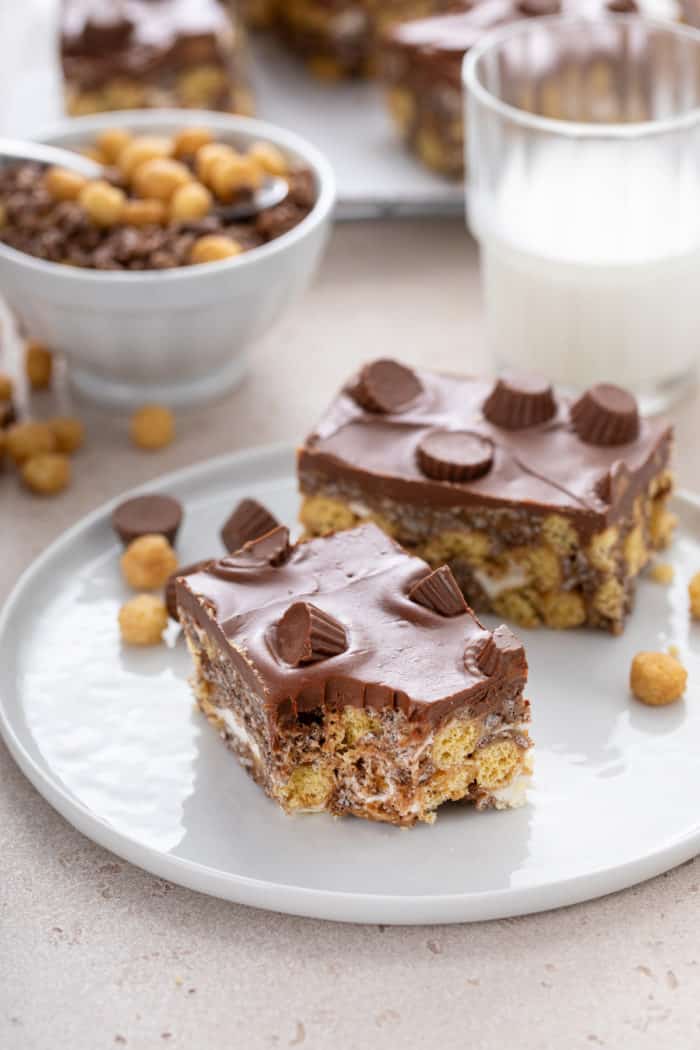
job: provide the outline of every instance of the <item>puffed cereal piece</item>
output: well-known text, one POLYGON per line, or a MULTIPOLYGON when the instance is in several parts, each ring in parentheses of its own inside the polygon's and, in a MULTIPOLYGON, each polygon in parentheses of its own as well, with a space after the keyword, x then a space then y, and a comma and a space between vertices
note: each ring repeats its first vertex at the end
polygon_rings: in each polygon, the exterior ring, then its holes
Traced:
POLYGON ((210 211, 212 204, 212 197, 208 189, 200 182, 192 181, 182 186, 176 190, 170 202, 170 217, 172 221, 190 221, 202 218, 210 211))
POLYGON ((248 151, 247 156, 258 164, 268 174, 274 176, 283 176, 289 173, 289 163, 283 152, 274 144, 263 141, 258 141, 253 143, 248 151))
POLYGON ((143 406, 132 415, 130 423, 130 433, 133 443, 142 449, 151 450, 156 450, 164 447, 171 443, 175 435, 175 422, 173 414, 167 407, 155 404, 143 406))
POLYGON ((14 424, 6 431, 6 444, 8 455, 19 467, 31 458, 44 453, 53 453, 56 449, 56 438, 48 424, 41 422, 28 421, 14 424))
POLYGON ((124 204, 120 219, 123 224, 136 226, 151 225, 163 225, 167 220, 167 207, 164 201, 155 199, 127 199, 124 204))
POLYGON ((630 687, 635 697, 643 703, 653 706, 663 706, 677 701, 684 693, 687 681, 687 671, 677 659, 668 653, 648 651, 637 653, 633 659, 630 672, 630 687))
POLYGON ((688 585, 688 589, 691 617, 700 621, 700 571, 693 576, 688 585))
POLYGON ((140 136, 132 139, 119 154, 117 163, 122 174, 129 180, 138 166, 147 161, 157 157, 168 157, 172 155, 173 149, 173 143, 170 138, 163 136, 140 136))
POLYGON ((74 417, 54 417, 47 422, 56 440, 56 447, 58 452, 70 455, 82 446, 84 439, 84 427, 82 422, 74 417))
POLYGON ((200 180, 208 185, 210 184, 210 177, 214 164, 222 158, 237 156, 236 151, 230 146, 224 143, 212 142, 199 148, 196 153, 195 158, 195 170, 197 175, 200 180))
POLYGON ((214 160, 209 169, 208 178, 209 183, 217 197, 224 202, 232 201, 241 191, 251 191, 256 189, 262 184, 262 170, 258 163, 250 157, 234 154, 214 160))
POLYGON ((194 264, 201 264, 224 260, 239 255, 243 250, 240 244, 231 238, 222 235, 210 234, 199 238, 192 247, 190 253, 190 261, 194 264))
POLYGON ((10 376, 5 373, 0 372, 0 401, 9 401, 12 399, 14 386, 13 382, 10 376))
POLYGON ((25 370, 32 389, 37 390, 47 389, 50 385, 53 371, 53 355, 44 345, 31 340, 27 345, 25 351, 25 370))
POLYGON ((200 148, 212 142, 213 138, 212 132, 208 128, 201 126, 192 126, 181 128, 174 137, 173 144, 175 157, 183 157, 194 156, 200 148))
POLYGON ((122 641, 129 645, 142 646, 157 645, 161 643, 163 634, 168 624, 168 617, 166 608, 162 600, 150 594, 141 594, 129 600, 121 607, 118 618, 122 641))
POLYGON ((650 579, 657 583, 664 585, 670 585, 673 581, 675 573, 674 567, 669 563, 659 562, 652 566, 649 573, 650 579))
POLYGON ((104 180, 99 179, 88 183, 80 193, 78 200, 90 220, 99 227, 111 227, 120 221, 126 198, 124 191, 104 180))
POLYGON ((72 201, 77 199, 88 182, 87 178, 77 172, 58 166, 47 168, 43 178, 44 187, 54 201, 72 201))
POLYGON ((67 456, 56 452, 45 452, 31 457, 22 465, 21 476, 25 485, 34 492, 41 495, 53 495, 59 493, 69 485, 71 478, 71 467, 67 456))
POLYGON ((97 136, 96 143, 99 151, 107 164, 115 164, 123 150, 129 145, 133 138, 131 133, 127 128, 114 127, 103 129, 97 136))
POLYGON ((136 590, 149 590, 162 588, 168 579, 178 568, 177 555, 166 538, 162 534, 150 533, 139 537, 130 542, 120 560, 121 569, 126 582, 136 590))
POLYGON ((165 202, 169 201, 177 190, 192 180, 192 175, 189 169, 181 162, 168 157, 155 157, 137 166, 132 174, 132 188, 137 195, 143 198, 149 198, 161 200, 165 202))

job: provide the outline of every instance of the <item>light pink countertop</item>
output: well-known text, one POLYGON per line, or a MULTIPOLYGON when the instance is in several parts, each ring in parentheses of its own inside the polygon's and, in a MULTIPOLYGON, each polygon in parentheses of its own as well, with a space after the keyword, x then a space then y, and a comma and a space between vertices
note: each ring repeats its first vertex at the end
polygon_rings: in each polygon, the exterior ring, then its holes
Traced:
MULTIPOLYGON (((5 1050, 100 1050, 111 1047, 258 1050, 289 1047, 348 1050, 594 1050, 682 1050, 700 1047, 700 860, 618 895, 556 912, 483 924, 429 928, 346 926, 264 913, 198 895, 145 874, 90 843, 58 816, 24 779, 0 743, 0 1046, 5 1050)), ((322 275, 305 301, 257 348, 245 385, 215 407, 181 416, 177 443, 158 454, 139 453, 128 446, 126 419, 80 410, 88 426, 88 444, 74 461, 75 481, 68 495, 44 502, 30 497, 9 477, 0 477, 0 600, 35 554, 85 512, 124 489, 169 470, 244 446, 301 438, 348 371, 371 355, 389 354, 437 368, 477 372, 484 364, 475 254, 459 221, 352 224, 337 228, 322 275)), ((676 411, 680 484, 700 489, 695 400, 676 411)), ((39 410, 51 410, 50 394, 35 399, 39 410)))

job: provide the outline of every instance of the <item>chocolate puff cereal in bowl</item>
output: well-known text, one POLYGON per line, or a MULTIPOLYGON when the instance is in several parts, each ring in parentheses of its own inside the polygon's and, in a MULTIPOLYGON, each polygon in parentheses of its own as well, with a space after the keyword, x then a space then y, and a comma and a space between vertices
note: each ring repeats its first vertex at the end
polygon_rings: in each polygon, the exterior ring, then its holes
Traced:
POLYGON ((255 119, 207 111, 165 110, 154 112, 119 112, 65 120, 41 137, 42 142, 87 153, 104 167, 92 180, 62 169, 20 163, 0 170, 0 280, 4 296, 27 334, 66 356, 72 385, 91 399, 126 407, 152 400, 177 406, 205 401, 233 387, 245 373, 248 348, 304 293, 317 268, 328 234, 335 196, 334 174, 322 154, 296 134, 255 119))

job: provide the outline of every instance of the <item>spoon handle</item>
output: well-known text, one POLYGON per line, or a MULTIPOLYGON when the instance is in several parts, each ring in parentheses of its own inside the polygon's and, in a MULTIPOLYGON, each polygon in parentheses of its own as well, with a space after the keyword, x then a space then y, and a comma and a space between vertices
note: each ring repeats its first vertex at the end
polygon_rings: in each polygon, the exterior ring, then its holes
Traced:
POLYGON ((102 174, 103 170, 101 165, 87 157, 76 152, 28 140, 14 139, 0 137, 0 166, 26 161, 33 162, 49 166, 54 165, 64 167, 88 177, 93 178, 102 174))

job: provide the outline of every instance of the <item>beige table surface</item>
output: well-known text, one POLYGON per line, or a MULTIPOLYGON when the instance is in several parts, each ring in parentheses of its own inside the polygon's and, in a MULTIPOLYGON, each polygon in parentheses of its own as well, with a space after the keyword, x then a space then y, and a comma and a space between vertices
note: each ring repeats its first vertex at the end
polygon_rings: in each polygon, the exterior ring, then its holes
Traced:
MULTIPOLYGON (((700 860, 640 886, 594 902, 541 915, 474 925, 426 928, 340 925, 265 913, 198 895, 141 872, 88 841, 58 816, 26 781, 0 744, 0 1047, 5 1050, 179 1047, 242 1050, 289 1047, 430 1050, 592 1050, 596 1047, 669 1050, 700 1047, 700 860)), ((0 599, 43 545, 92 507, 136 483, 220 452, 302 435, 346 373, 369 355, 400 354, 408 361, 466 370, 484 366, 475 254, 458 222, 406 222, 342 225, 334 234, 322 275, 305 301, 256 349, 249 377, 240 389, 215 407, 181 416, 178 441, 160 454, 137 453, 128 447, 125 419, 85 411, 90 441, 75 461, 75 483, 67 497, 41 502, 21 492, 11 477, 0 478, 0 599)), ((696 402, 677 410, 681 483, 700 487, 700 466, 692 454, 696 402)), ((47 397, 35 399, 38 410, 51 410, 47 397)))

